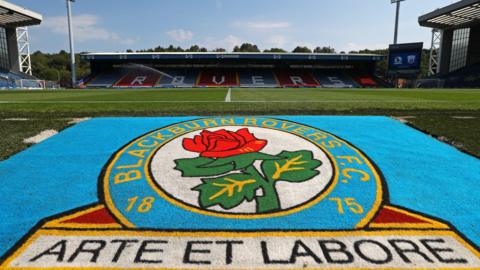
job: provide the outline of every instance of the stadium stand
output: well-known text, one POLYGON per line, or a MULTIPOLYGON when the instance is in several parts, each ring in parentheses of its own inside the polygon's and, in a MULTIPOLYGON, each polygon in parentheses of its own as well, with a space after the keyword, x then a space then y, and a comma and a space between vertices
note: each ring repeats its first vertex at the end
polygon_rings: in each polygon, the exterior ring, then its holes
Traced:
POLYGON ((449 88, 474 88, 480 86, 480 63, 478 63, 461 69, 451 73, 441 78, 445 81, 444 87, 449 88))
POLYGON ((42 80, 38 80, 38 79, 32 76, 25 73, 10 71, 2 70, 4 71, 0 71, 0 89, 37 89, 54 88, 58 88, 55 82, 51 82, 42 80))
POLYGON ((32 76, 32 70, 30 54, 30 44, 27 26, 39 25, 43 19, 42 15, 33 11, 3 0, 0 3, 0 85, 0 89, 14 89, 18 88, 27 89, 43 89, 50 86, 57 87, 55 82, 50 82, 38 79, 32 76))
POLYGON ((162 74, 147 70, 136 69, 132 69, 124 76, 117 82, 112 87, 126 88, 124 87, 130 88, 155 87, 160 79, 162 74))
POLYGON ((163 69, 159 71, 163 73, 163 75, 157 85, 159 87, 193 87, 197 80, 198 75, 198 71, 194 69, 182 69, 184 70, 176 69, 163 69))
POLYGON ((314 77, 315 77, 322 87, 329 88, 357 88, 362 87, 358 83, 342 71, 334 70, 322 70, 313 72, 314 77))
POLYGON ((3 89, 15 88, 16 86, 15 81, 10 78, 7 71, 7 73, 0 72, 0 88, 3 89))
POLYGON ((267 53, 215 53, 211 52, 203 53, 154 53, 90 53, 81 55, 82 59, 89 61, 92 72, 90 81, 86 80, 86 87, 108 87, 112 83, 114 87, 160 87, 164 88, 177 87, 308 87, 323 87, 352 88, 374 86, 378 86, 380 82, 373 73, 376 63, 384 58, 384 56, 372 54, 319 54, 285 53, 281 54, 267 53), (121 68, 129 69, 129 73, 122 77, 119 73, 121 68), (359 74, 363 74, 356 80, 352 79, 359 74))
POLYGON ((200 72, 196 85, 199 86, 218 87, 239 86, 239 82, 237 72, 229 70, 204 70, 200 72))
POLYGON ((243 70, 239 71, 240 86, 243 87, 277 87, 279 86, 272 71, 270 70, 260 70, 257 69, 253 70, 243 70))
MULTIPOLYGON (((156 71, 147 69, 126 68, 118 68, 105 71, 96 75, 90 80, 86 80, 86 86, 93 88, 133 88, 158 87, 162 88, 189 87, 313 87, 336 88, 359 88, 368 87, 372 88, 385 87, 391 87, 375 76, 371 74, 363 73, 351 73, 340 70, 309 70, 287 69, 274 70, 266 69, 245 69, 239 70, 213 69, 164 69, 156 71)), ((0 82, 0 88, 5 86, 5 82, 0 82)))
POLYGON ((429 71, 430 77, 417 81, 417 86, 422 87, 430 87, 435 86, 451 88, 476 88, 480 87, 480 1, 478 0, 461 0, 435 10, 419 17, 418 21, 421 26, 432 28, 432 45, 430 50, 429 71))
POLYGON ((353 76, 354 80, 363 87, 366 88, 378 88, 379 86, 378 82, 377 82, 375 77, 368 74, 356 74, 354 75, 353 76))
POLYGON ((101 88, 106 87, 110 87, 113 85, 128 73, 128 70, 124 69, 111 69, 113 70, 105 71, 105 72, 98 75, 92 79, 86 82, 91 87, 99 87, 101 88))
MULTIPOLYGON (((248 69, 236 70, 208 69, 204 70, 200 69, 163 69, 156 72, 154 70, 129 68, 116 68, 118 69, 108 70, 95 76, 90 80, 86 80, 86 86, 93 88, 107 88, 111 87, 118 88, 133 88, 137 87, 142 88, 149 87, 172 88, 181 87, 185 88, 190 87, 312 87, 335 88, 365 88, 392 87, 374 75, 366 73, 362 73, 348 72, 340 70, 295 70, 283 69, 279 70, 261 69, 248 69)), ((474 76, 476 69, 472 69, 468 74, 471 81, 474 76)), ((5 82, 0 82, 0 87, 7 87, 5 82)), ((4 76, 4 80, 8 76, 4 76)))
POLYGON ((284 69, 282 70, 276 70, 275 73, 279 82, 282 87, 317 87, 321 85, 318 82, 308 71, 304 70, 296 70, 284 69))

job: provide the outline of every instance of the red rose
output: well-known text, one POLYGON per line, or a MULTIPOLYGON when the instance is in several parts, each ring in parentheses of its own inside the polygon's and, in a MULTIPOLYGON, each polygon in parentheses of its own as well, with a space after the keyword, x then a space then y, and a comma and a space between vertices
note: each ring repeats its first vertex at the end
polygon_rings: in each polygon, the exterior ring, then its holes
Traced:
POLYGON ((268 141, 257 139, 246 127, 235 132, 224 130, 225 129, 212 132, 205 130, 200 133, 200 135, 196 135, 193 139, 187 138, 183 140, 183 147, 187 150, 200 153, 200 156, 212 158, 222 158, 259 151, 265 147, 268 141))

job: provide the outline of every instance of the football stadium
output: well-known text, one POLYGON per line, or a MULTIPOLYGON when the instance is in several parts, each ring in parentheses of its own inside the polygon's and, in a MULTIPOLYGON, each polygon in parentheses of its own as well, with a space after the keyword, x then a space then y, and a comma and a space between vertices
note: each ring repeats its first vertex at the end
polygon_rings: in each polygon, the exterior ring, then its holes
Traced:
POLYGON ((0 0, 0 198, 0 269, 410 269, 480 269, 480 184, 480 0, 309 1, 246 0, 239 3, 224 0, 200 1, 190 0, 153 2, 61 0, 52 1, 0 0))

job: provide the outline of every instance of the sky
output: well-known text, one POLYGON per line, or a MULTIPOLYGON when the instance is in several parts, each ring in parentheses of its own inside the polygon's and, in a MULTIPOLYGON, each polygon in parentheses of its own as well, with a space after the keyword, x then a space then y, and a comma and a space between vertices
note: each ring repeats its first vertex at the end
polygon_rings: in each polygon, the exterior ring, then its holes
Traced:
MULTIPOLYGON (((120 52, 129 49, 137 50, 171 45, 186 47, 195 44, 211 49, 222 48, 230 50, 236 45, 246 42, 257 44, 260 49, 278 47, 290 50, 299 45, 314 48, 318 46, 332 46, 338 51, 348 52, 354 50, 387 48, 393 41, 395 6, 387 0, 200 0, 77 0, 73 5, 75 41, 75 51, 80 52, 120 52)), ((68 51, 66 8, 65 0, 11 0, 9 1, 42 14, 44 19, 41 25, 29 27, 31 51, 56 52, 62 49, 68 51)), ((431 29, 418 26, 418 17, 433 10, 455 2, 451 0, 407 0, 401 4, 399 43, 416 42, 425 42, 424 47, 430 47, 431 29)))

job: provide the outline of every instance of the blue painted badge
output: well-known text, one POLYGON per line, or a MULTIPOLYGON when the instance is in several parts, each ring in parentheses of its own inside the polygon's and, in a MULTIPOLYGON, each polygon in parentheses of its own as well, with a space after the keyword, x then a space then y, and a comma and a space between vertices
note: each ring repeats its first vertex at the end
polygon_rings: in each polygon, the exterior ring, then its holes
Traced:
POLYGON ((238 230, 271 229, 295 230, 300 229, 356 229, 365 227, 378 211, 383 197, 382 179, 380 173, 366 155, 346 141, 332 134, 315 128, 284 120, 258 117, 228 117, 199 119, 176 124, 150 132, 132 141, 116 153, 105 167, 101 185, 106 206, 124 226, 137 228, 170 229, 173 223, 179 229, 234 229, 238 230))

